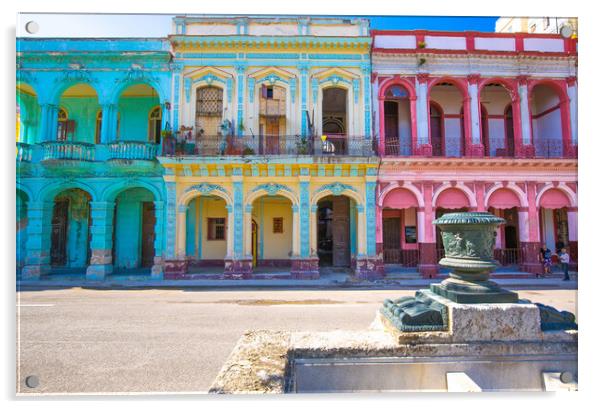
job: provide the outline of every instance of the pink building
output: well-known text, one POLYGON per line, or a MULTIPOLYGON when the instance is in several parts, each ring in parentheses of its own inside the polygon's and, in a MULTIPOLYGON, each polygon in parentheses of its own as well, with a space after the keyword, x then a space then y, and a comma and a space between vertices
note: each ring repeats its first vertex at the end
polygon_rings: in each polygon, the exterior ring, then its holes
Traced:
POLYGON ((375 126, 382 158, 377 187, 377 251, 382 255, 385 264, 418 268, 424 277, 437 274, 437 260, 443 251, 437 232, 431 222, 444 213, 454 211, 489 211, 505 218, 508 222, 499 229, 496 244, 496 257, 504 265, 511 265, 531 273, 539 272, 538 252, 543 242, 554 251, 563 246, 568 248, 575 270, 577 263, 577 41, 556 35, 373 30, 372 75, 375 126))

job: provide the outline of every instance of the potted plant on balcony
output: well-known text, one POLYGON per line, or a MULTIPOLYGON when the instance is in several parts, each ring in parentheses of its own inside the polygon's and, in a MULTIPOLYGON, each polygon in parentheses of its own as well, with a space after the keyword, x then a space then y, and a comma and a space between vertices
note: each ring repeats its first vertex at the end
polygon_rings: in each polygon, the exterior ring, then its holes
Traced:
POLYGON ((305 155, 310 153, 310 147, 309 138, 306 136, 301 136, 296 142, 296 148, 297 154, 301 155, 305 155))
POLYGON ((255 154, 255 150, 250 145, 246 144, 245 145, 243 149, 242 154, 244 156, 249 155, 253 155, 255 154))

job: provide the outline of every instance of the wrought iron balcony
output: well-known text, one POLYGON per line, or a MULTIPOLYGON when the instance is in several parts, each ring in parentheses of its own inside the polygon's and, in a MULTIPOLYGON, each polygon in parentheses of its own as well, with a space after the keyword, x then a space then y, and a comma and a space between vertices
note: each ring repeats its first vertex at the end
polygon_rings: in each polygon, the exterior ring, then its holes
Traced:
POLYGON ((95 145, 81 142, 61 141, 48 141, 41 144, 43 149, 42 156, 42 161, 55 160, 67 160, 91 162, 95 160, 95 145))
POLYGON ((158 145, 153 143, 136 141, 119 141, 107 144, 107 160, 141 160, 152 161, 156 158, 158 151, 158 145))
POLYGON ((561 140, 540 139, 534 138, 535 158, 559 158, 563 157, 564 153, 563 146, 563 141, 561 140))
POLYGON ((162 151, 165 156, 174 156, 190 155, 199 156, 216 156, 229 155, 238 156, 261 155, 292 155, 337 156, 371 156, 375 155, 372 139, 361 136, 337 135, 327 135, 325 142, 319 137, 292 135, 249 135, 241 137, 236 136, 202 135, 196 139, 188 140, 177 140, 173 137, 164 138, 162 151))
POLYGON ((31 145, 27 144, 28 143, 17 142, 17 146, 16 159, 17 162, 31 162, 33 149, 31 145))

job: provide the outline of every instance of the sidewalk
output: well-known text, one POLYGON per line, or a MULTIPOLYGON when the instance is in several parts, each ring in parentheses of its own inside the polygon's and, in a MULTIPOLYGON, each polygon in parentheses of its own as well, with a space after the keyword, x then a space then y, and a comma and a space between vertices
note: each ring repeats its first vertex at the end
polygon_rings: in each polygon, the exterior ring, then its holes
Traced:
MULTIPOLYGON (((123 276, 109 276, 103 281, 89 281, 80 276, 43 278, 37 281, 17 281, 17 290, 31 289, 75 287, 106 289, 165 288, 281 288, 308 289, 324 288, 355 289, 413 289, 426 288, 430 284, 442 281, 445 277, 444 275, 434 279, 427 279, 410 277, 406 278, 396 276, 373 281, 355 281, 346 273, 330 273, 322 275, 319 279, 313 280, 278 279, 256 279, 234 280, 221 279, 169 280, 152 280, 149 275, 123 276)), ((562 281, 562 275, 536 279, 532 278, 491 278, 505 288, 544 288, 577 289, 576 274, 571 274, 571 281, 562 281)))

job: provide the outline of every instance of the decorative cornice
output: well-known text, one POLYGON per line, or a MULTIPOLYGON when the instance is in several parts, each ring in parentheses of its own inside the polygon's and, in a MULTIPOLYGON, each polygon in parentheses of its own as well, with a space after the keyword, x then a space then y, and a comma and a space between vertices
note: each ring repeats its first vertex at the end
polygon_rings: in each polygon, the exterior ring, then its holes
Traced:
POLYGON ((186 194, 187 192, 196 191, 198 192, 202 195, 210 195, 213 191, 217 190, 219 191, 227 194, 227 193, 226 189, 221 186, 216 184, 202 183, 200 184, 194 185, 189 187, 185 190, 186 194))
POLYGON ((322 186, 315 191, 315 194, 322 192, 327 190, 332 192, 332 194, 336 196, 341 195, 344 191, 348 190, 350 191, 357 192, 357 191, 353 186, 346 184, 345 184, 338 182, 334 182, 336 183, 327 184, 322 186))

